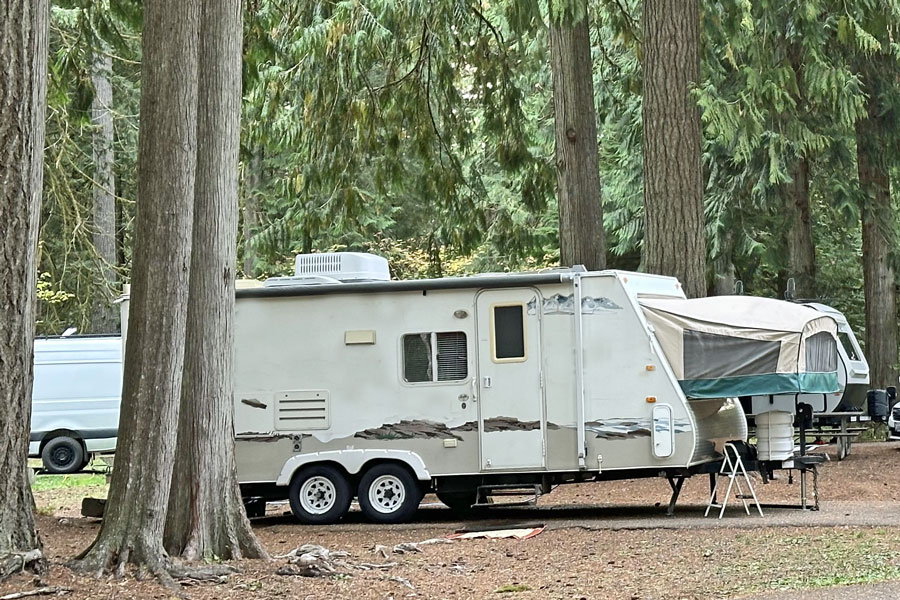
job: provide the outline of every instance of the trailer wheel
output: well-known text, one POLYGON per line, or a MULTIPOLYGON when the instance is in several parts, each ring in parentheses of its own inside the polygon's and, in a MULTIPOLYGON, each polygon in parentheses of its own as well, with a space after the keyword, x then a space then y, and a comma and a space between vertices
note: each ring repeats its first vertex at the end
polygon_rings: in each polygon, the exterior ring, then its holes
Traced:
POLYGON ((55 474, 67 474, 81 470, 84 460, 84 451, 80 442, 70 437, 64 436, 59 436, 53 438, 46 443, 41 453, 42 462, 46 471, 55 474))
POLYGON ((472 505, 476 503, 476 493, 474 490, 470 492, 436 492, 436 497, 453 511, 461 513, 473 511, 472 505))
POLYGON ((372 521, 379 523, 397 523, 409 520, 416 511, 423 495, 420 486, 408 470, 397 464, 385 463, 375 465, 366 472, 360 481, 357 495, 360 507, 365 516, 372 521))
POLYGON ((333 467, 325 465, 312 465, 297 473, 292 480, 289 491, 289 501, 294 516, 303 523, 312 524, 331 524, 336 522, 348 512, 352 496, 349 485, 342 473, 333 467))

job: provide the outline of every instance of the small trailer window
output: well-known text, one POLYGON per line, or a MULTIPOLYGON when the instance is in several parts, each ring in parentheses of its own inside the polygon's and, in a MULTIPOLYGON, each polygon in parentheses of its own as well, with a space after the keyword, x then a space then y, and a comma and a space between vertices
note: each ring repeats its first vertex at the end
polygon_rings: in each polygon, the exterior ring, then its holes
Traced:
POLYGON ((403 336, 403 379, 409 383, 463 381, 468 377, 466 336, 464 332, 429 332, 425 333, 408 334, 403 336))
POLYGON ((509 362, 524 361, 526 357, 524 307, 521 303, 512 305, 496 305, 492 307, 492 319, 494 360, 498 362, 509 362))

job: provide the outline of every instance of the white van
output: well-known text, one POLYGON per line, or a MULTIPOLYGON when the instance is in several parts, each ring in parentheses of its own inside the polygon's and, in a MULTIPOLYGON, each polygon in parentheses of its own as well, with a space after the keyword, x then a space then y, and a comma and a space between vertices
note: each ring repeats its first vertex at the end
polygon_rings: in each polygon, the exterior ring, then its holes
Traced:
POLYGON ((69 473, 81 470, 89 463, 93 453, 114 451, 116 445, 122 382, 122 338, 117 335, 105 336, 71 336, 36 338, 34 352, 34 379, 29 457, 41 457, 46 472, 54 473, 69 473))

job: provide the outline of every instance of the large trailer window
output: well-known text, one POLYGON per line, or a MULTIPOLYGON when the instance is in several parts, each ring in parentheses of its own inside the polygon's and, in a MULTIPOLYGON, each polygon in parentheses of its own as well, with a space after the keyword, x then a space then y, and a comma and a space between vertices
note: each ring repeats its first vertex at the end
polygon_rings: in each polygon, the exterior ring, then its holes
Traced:
POLYGON ((524 307, 521 303, 513 305, 493 305, 492 310, 492 324, 494 360, 498 362, 509 362, 524 361, 526 357, 524 307))
POLYGON ((464 381, 468 375, 467 350, 466 336, 464 332, 427 332, 403 335, 403 374, 404 380, 411 383, 464 381))

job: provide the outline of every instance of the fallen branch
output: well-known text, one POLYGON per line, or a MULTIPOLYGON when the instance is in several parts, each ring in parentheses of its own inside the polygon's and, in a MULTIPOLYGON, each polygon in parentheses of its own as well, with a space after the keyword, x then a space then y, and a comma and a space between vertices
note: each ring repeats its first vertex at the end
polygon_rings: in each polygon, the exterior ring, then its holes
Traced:
POLYGON ((42 552, 38 549, 34 549, 27 552, 21 553, 13 553, 1 558, 0 559, 0 582, 15 573, 23 571, 28 565, 32 565, 40 562, 43 558, 42 552))
POLYGON ((169 569, 169 574, 175 579, 181 581, 185 580, 202 581, 213 581, 219 583, 223 583, 228 576, 240 572, 235 567, 228 565, 216 565, 212 566, 202 567, 191 568, 193 567, 174 566, 169 569))
POLYGON ((411 589, 415 589, 412 583, 408 580, 398 576, 382 576, 382 579, 393 581, 401 584, 411 589))
POLYGON ((16 600, 21 598, 44 595, 63 595, 72 592, 71 588, 57 587, 44 587, 33 590, 22 592, 13 593, 2 596, 0 600, 16 600))

